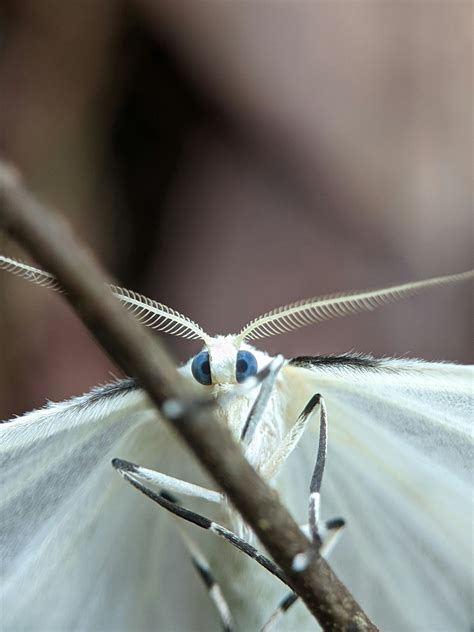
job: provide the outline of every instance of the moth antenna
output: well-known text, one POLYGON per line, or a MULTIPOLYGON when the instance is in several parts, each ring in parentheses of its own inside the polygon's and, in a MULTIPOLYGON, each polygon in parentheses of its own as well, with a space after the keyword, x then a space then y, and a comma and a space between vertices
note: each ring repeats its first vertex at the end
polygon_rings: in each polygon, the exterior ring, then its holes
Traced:
POLYGON ((33 283, 61 293, 62 289, 53 275, 49 273, 18 260, 8 257, 0 255, 0 269, 33 283))
POLYGON ((237 337, 239 344, 244 340, 255 340, 269 336, 283 333, 322 321, 362 311, 369 311, 387 303, 411 296, 430 287, 441 286, 474 278, 474 269, 465 272, 421 281, 392 286, 380 289, 341 293, 306 299, 274 309, 254 319, 242 328, 237 337))
MULTIPOLYGON (((187 339, 200 339, 207 343, 209 337, 198 324, 172 308, 130 290, 110 284, 111 291, 120 301, 138 320, 141 324, 158 331, 187 339)), ((63 289, 52 274, 18 260, 0 255, 0 270, 4 270, 26 280, 46 288, 62 293, 63 289)))
POLYGON ((179 337, 192 340, 200 339, 207 343, 210 338, 199 325, 179 312, 163 304, 130 290, 113 285, 111 287, 112 292, 131 313, 135 315, 139 322, 152 329, 165 333, 179 337))

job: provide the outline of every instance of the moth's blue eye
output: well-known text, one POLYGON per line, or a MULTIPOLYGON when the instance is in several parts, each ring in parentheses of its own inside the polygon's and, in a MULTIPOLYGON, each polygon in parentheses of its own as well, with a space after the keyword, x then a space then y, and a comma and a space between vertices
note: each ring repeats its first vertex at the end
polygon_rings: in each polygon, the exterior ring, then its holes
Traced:
POLYGON ((258 367, 257 366, 257 361, 254 355, 247 351, 240 351, 237 353, 236 370, 236 378, 237 382, 241 383, 247 378, 257 374, 258 367))
POLYGON ((195 356, 192 362, 191 368, 193 376, 200 384, 207 385, 211 385, 212 383, 209 356, 208 352, 204 351, 195 356))

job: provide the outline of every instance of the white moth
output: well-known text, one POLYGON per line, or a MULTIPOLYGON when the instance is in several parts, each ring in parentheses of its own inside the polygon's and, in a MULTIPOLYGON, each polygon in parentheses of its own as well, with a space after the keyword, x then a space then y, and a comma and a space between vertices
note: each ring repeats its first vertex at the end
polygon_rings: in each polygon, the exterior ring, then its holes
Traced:
MULTIPOLYGON (((308 522, 309 485, 315 461, 319 485, 313 488, 309 533, 322 540, 325 553, 343 524, 347 524, 330 558, 333 567, 376 624, 389 632, 412 630, 468 631, 472 622, 471 568, 472 564, 473 367, 413 360, 377 359, 361 355, 273 359, 247 342, 357 311, 366 310, 430 287, 474 277, 471 272, 383 289, 306 300, 274 310, 252 321, 236 335, 211 337, 191 320, 164 305, 115 286, 111 290, 144 324, 166 333, 204 341, 204 349, 178 371, 190 380, 196 380, 216 399, 222 422, 227 424, 255 468, 269 481, 302 525, 308 522), (324 466, 326 417, 329 431, 328 451, 322 491, 322 519, 318 511, 319 487, 324 466)), ((1 630, 119 631, 257 630, 274 626, 281 630, 314 630, 316 625, 302 604, 293 601, 287 585, 264 567, 272 564, 248 545, 258 546, 252 533, 163 422, 132 378, 96 388, 88 394, 23 415, 1 425, 1 630), (224 539, 247 545, 247 556, 224 539), (173 518, 156 503, 185 517, 173 518)), ((51 274, 2 256, 0 267, 34 282, 58 289, 51 274)))

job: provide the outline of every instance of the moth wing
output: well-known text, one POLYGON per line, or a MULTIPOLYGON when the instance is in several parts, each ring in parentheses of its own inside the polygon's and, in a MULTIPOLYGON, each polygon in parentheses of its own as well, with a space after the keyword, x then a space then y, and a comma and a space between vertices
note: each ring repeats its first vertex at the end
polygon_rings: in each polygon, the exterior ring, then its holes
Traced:
MULTIPOLYGON (((97 389, 86 395, 36 411, 0 425, 1 440, 0 454, 2 473, 0 501, 1 540, 0 549, 2 580, 1 596, 2 630, 133 630, 155 629, 158 623, 167 630, 179 617, 174 606, 160 599, 162 594, 169 596, 173 591, 170 575, 174 564, 180 564, 176 544, 167 545, 167 531, 172 524, 157 507, 125 483, 111 465, 112 458, 119 457, 153 467, 162 466, 165 453, 170 455, 170 436, 144 394, 128 380, 97 389)), ((175 589, 184 593, 196 587, 185 583, 175 589)))
MULTIPOLYGON (((386 630, 467 630, 472 622, 472 544, 473 402, 474 368, 416 361, 389 360, 364 367, 362 362, 321 365, 295 361, 284 368, 289 397, 300 403, 319 391, 327 403, 329 431, 328 458, 322 489, 323 518, 342 516, 347 522, 346 531, 331 557, 334 568, 377 625, 386 630)), ((294 462, 297 468, 315 458, 316 442, 310 433, 303 440, 304 458, 296 451, 294 462)))

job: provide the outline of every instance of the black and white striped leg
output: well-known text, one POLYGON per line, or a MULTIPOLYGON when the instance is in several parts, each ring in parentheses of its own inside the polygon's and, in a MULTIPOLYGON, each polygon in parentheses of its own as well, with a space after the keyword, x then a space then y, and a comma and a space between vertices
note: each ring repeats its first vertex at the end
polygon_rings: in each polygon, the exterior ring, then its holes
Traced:
POLYGON ((136 478, 143 481, 150 482, 169 493, 173 494, 177 493, 185 496, 198 498, 202 500, 219 504, 224 503, 224 494, 167 475, 157 471, 146 468, 125 460, 115 458, 112 463, 114 468, 122 472, 127 472, 136 478))
POLYGON ((293 592, 286 595, 281 601, 271 616, 262 628, 260 632, 270 632, 274 627, 281 620, 284 615, 298 599, 298 596, 293 592))
POLYGON ((319 404, 320 398, 319 394, 312 397, 306 405, 293 426, 287 433, 280 443, 275 451, 268 460, 261 468, 260 472, 265 479, 270 480, 276 476, 287 461, 289 457, 300 441, 312 418, 313 413, 319 404))
MULTIPOLYGON (((308 513, 309 523, 301 528, 311 539, 312 545, 308 550, 297 555, 293 561, 293 569, 300 572, 306 568, 317 551, 320 551, 321 555, 327 557, 340 535, 345 525, 345 521, 341 518, 330 519, 321 525, 319 516, 320 496, 327 455, 327 412, 324 400, 321 395, 317 394, 310 401, 300 417, 307 419, 316 406, 320 405, 320 427, 317 457, 310 484, 310 489, 308 513)), ((292 592, 284 597, 261 631, 270 632, 277 623, 298 599, 297 595, 292 592)))
MULTIPOLYGON (((221 621, 223 632, 233 632, 234 628, 234 621, 229 607, 220 587, 213 574, 208 562, 195 541, 181 528, 178 529, 182 540, 190 556, 192 563, 208 592, 209 596, 215 607, 221 621)), ((172 502, 179 504, 177 499, 166 493, 163 493, 163 497, 165 497, 172 502)))
MULTIPOLYGON (((159 495, 164 499, 177 505, 181 504, 172 492, 182 493, 187 496, 194 497, 220 504, 224 498, 223 494, 187 482, 135 464, 121 459, 113 459, 113 465, 123 476, 125 472, 139 480, 150 482, 158 486, 166 488, 166 491, 160 490, 159 495)), ((220 618, 224 632, 232 632, 234 628, 232 615, 220 588, 214 577, 206 559, 195 542, 183 529, 178 526, 179 534, 191 558, 192 563, 198 574, 208 590, 210 598, 214 605, 220 618)))
POLYGON ((145 485, 139 480, 129 470, 122 467, 124 461, 117 459, 113 459, 112 464, 124 479, 141 492, 153 501, 174 515, 185 520, 220 537, 228 542, 233 546, 255 561, 288 586, 288 582, 285 576, 278 566, 271 560, 262 554, 254 547, 231 531, 206 517, 192 511, 174 502, 166 492, 162 493, 157 493, 145 485))
POLYGON ((323 397, 319 394, 320 417, 318 450, 317 457, 310 485, 309 508, 309 523, 311 532, 311 536, 314 543, 320 542, 320 538, 318 530, 320 499, 320 494, 323 476, 326 463, 327 453, 327 409, 323 397))
POLYGON ((320 406, 320 418, 319 439, 317 457, 310 484, 309 505, 308 509, 310 536, 313 545, 307 550, 295 556, 292 566, 293 570, 298 571, 302 571, 307 567, 314 555, 321 547, 322 542, 320 537, 318 524, 319 520, 320 494, 323 476, 326 463, 327 451, 327 412, 324 400, 322 396, 318 394, 311 399, 315 404, 320 406))
MULTIPOLYGON (((319 537, 321 541, 320 553, 327 558, 339 538, 345 525, 345 521, 341 518, 334 518, 326 521, 319 529, 319 537)), ((298 596, 293 592, 289 592, 282 600, 271 616, 263 627, 261 632, 270 632, 274 627, 297 600, 298 596)), ((302 528, 305 532, 310 531, 310 526, 308 525, 302 528)))
POLYGON ((320 537, 322 542, 320 550, 320 554, 325 558, 328 558, 341 535, 346 524, 345 520, 341 516, 336 518, 328 519, 323 524, 323 528, 320 528, 320 537))

